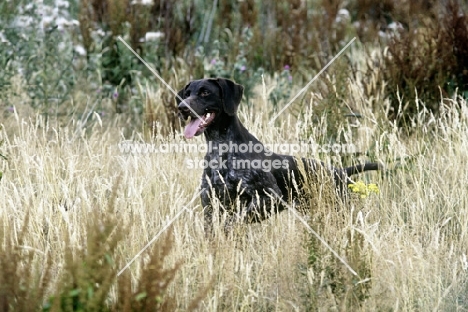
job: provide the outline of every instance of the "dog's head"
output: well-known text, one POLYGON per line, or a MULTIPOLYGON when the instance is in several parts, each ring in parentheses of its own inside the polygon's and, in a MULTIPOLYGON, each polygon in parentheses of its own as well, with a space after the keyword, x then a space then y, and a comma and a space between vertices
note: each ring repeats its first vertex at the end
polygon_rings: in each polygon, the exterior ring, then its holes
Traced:
POLYGON ((176 99, 179 111, 179 116, 186 121, 190 116, 190 120, 185 129, 184 135, 187 139, 199 135, 206 129, 220 120, 224 114, 231 116, 235 115, 243 94, 243 87, 230 80, 221 78, 215 79, 204 79, 192 81, 179 91, 176 99))

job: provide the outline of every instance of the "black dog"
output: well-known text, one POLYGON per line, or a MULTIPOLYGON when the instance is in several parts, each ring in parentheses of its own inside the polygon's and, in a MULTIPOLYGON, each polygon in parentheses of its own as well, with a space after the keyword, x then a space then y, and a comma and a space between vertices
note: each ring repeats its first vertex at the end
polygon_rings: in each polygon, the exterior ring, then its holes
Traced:
POLYGON ((258 222, 268 217, 272 211, 278 212, 284 210, 285 206, 278 200, 278 196, 285 201, 293 200, 299 196, 301 186, 305 178, 303 172, 308 174, 317 172, 321 169, 325 168, 333 178, 337 190, 342 196, 346 191, 346 186, 352 183, 348 176, 368 170, 379 170, 379 165, 375 163, 355 166, 342 169, 334 168, 326 168, 322 163, 306 159, 302 159, 298 164, 298 159, 288 155, 282 155, 268 152, 262 143, 255 138, 242 124, 236 114, 240 102, 243 94, 243 87, 226 78, 196 80, 191 82, 178 92, 177 102, 180 116, 185 120, 191 118, 184 131, 184 136, 188 139, 204 133, 208 144, 208 150, 205 156, 206 167, 203 174, 201 186, 202 190, 201 197, 205 220, 205 230, 209 232, 212 228, 213 217, 212 196, 217 197, 223 209, 231 215, 226 224, 226 230, 236 221, 240 219, 245 219, 250 222, 258 222), (294 180, 299 187, 294 187, 294 180))

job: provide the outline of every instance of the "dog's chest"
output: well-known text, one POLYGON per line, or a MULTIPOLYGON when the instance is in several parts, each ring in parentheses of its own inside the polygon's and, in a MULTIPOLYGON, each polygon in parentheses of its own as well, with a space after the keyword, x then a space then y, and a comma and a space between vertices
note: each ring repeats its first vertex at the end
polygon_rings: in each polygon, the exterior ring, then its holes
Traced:
POLYGON ((216 145, 214 151, 206 153, 205 160, 205 168, 204 173, 205 179, 208 178, 213 188, 221 190, 230 189, 236 189, 240 183, 247 182, 251 179, 251 175, 248 171, 235 165, 242 159, 239 155, 232 153, 221 153, 216 151, 216 145))

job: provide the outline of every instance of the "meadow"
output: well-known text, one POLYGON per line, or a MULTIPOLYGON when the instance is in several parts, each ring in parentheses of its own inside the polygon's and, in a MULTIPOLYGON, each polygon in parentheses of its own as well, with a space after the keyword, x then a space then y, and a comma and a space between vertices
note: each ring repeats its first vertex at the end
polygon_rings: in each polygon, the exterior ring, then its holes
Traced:
MULTIPOLYGON (((385 164, 384 170, 355 177, 357 181, 378 186, 379 192, 351 193, 351 200, 345 204, 335 201, 328 184, 311 181, 307 197, 293 207, 258 224, 239 224, 234 232, 226 236, 222 230, 222 217, 215 226, 215 238, 207 239, 203 230, 203 214, 199 198, 201 168, 188 168, 187 160, 204 157, 201 153, 163 152, 147 153, 125 152, 120 149, 122 141, 158 145, 184 143, 182 123, 174 115, 175 101, 171 93, 154 78, 139 69, 128 85, 99 81, 105 70, 92 67, 94 54, 76 59, 72 70, 85 74, 73 75, 69 68, 59 67, 54 55, 44 55, 44 66, 31 71, 15 71, 4 51, 5 71, 1 74, 0 115, 0 311, 347 311, 468 311, 468 109, 465 85, 451 78, 450 93, 441 87, 429 96, 411 87, 430 80, 405 77, 408 89, 388 90, 397 73, 388 78, 388 67, 384 66, 389 49, 365 43, 363 38, 357 42, 270 125, 269 120, 318 72, 299 63, 284 66, 285 60, 275 60, 281 65, 278 70, 249 72, 249 77, 236 79, 249 86, 238 116, 250 131, 266 144, 308 142, 319 144, 354 144, 356 153, 313 151, 296 155, 317 159, 338 166, 367 161, 379 161, 385 164), (43 79, 49 83, 31 88, 33 79, 43 79)), ((176 91, 197 74, 183 58, 173 57, 171 68, 157 68, 176 91)), ((249 60, 232 57, 231 72, 221 72, 210 54, 201 59, 204 76, 222 73, 235 76, 249 60)), ((192 143, 204 144, 204 137, 196 137, 192 143)))

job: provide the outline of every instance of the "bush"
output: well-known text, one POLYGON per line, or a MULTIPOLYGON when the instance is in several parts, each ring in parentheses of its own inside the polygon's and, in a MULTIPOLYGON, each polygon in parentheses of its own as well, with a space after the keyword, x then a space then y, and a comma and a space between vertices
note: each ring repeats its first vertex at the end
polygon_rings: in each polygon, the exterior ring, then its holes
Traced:
POLYGON ((405 28, 398 31, 390 37, 388 46, 383 55, 382 79, 386 84, 391 106, 389 112, 390 119, 398 119, 400 125, 409 124, 423 106, 435 114, 439 113, 441 98, 451 97, 457 92, 466 98, 468 94, 468 73, 466 69, 468 65, 468 16, 457 0, 451 0, 433 7, 429 14, 421 15, 414 14, 415 20, 405 28))

